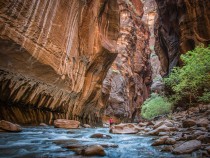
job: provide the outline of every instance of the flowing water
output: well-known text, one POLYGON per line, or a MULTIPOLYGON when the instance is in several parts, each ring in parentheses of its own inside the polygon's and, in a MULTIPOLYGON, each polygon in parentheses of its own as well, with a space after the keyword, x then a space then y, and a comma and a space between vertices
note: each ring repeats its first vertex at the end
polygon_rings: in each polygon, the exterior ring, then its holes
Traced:
POLYGON ((110 134, 108 128, 100 128, 68 129, 63 129, 55 128, 51 126, 47 127, 35 126, 37 127, 24 127, 22 132, 18 133, 0 133, 0 157, 6 157, 4 158, 13 157, 79 157, 84 157, 76 154, 68 149, 65 148, 60 144, 53 143, 60 140, 69 140, 69 142, 73 142, 81 144, 115 144, 119 146, 116 148, 105 148, 106 156, 103 158, 147 158, 151 157, 162 158, 166 157, 169 158, 178 157, 169 153, 161 152, 156 148, 150 145, 152 141, 152 137, 148 137, 136 135, 120 134, 110 134), (111 135, 112 139, 90 138, 90 136, 95 133, 101 133, 111 135))

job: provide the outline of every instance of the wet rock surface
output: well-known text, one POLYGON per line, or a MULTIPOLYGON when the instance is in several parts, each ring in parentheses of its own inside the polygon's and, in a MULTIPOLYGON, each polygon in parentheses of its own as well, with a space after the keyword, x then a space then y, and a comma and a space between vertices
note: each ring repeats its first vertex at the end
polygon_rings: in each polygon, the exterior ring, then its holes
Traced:
POLYGON ((110 127, 110 133, 119 134, 135 134, 139 132, 140 130, 140 128, 134 124, 117 124, 119 125, 114 125, 110 127))
POLYGON ((140 123, 142 129, 141 134, 146 134, 160 136, 150 145, 156 146, 160 146, 162 151, 172 152, 174 154, 191 154, 195 153, 197 155, 201 155, 197 157, 206 157, 210 156, 208 150, 209 145, 210 147, 210 131, 208 127, 210 123, 209 116, 207 111, 209 110, 209 106, 207 105, 200 105, 200 107, 193 107, 188 110, 189 111, 185 111, 174 113, 172 114, 172 118, 168 120, 165 116, 157 121, 153 121, 153 125, 151 125, 147 126, 148 123, 144 122, 145 123, 140 123), (146 128, 150 128, 150 129, 147 133, 145 130, 146 128))
POLYGON ((113 138, 109 135, 98 133, 91 135, 90 138, 101 138, 106 139, 110 139, 113 138))
POLYGON ((75 120, 70 120, 62 119, 58 119, 54 121, 54 126, 57 128, 63 128, 70 129, 79 128, 80 124, 80 122, 75 120))
POLYGON ((178 158, 170 153, 161 152, 156 148, 150 146, 151 140, 152 142, 152 137, 141 136, 134 134, 115 134, 109 133, 109 128, 91 128, 71 129, 72 133, 68 133, 69 129, 55 128, 52 126, 43 127, 39 126, 34 126, 32 127, 23 127, 23 132, 13 133, 0 133, 0 157, 78 157, 85 158, 88 156, 82 155, 77 155, 75 149, 78 149, 78 152, 82 150, 79 149, 86 149, 86 152, 90 153, 94 153, 95 157, 99 157, 98 154, 101 155, 101 153, 106 152, 104 158, 116 158, 139 157, 155 157, 159 158, 163 157, 178 158), (101 133, 112 136, 112 139, 100 139, 90 138, 90 136, 97 133, 101 133))
POLYGON ((8 121, 2 120, 0 120, 0 128, 2 131, 17 132, 21 132, 22 130, 21 126, 17 124, 12 123, 8 121))

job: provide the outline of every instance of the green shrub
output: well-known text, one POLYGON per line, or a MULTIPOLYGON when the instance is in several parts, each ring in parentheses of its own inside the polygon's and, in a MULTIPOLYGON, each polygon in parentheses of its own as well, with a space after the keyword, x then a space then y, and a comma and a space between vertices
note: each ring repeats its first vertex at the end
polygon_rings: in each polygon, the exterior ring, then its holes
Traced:
POLYGON ((157 116, 162 115, 168 113, 172 110, 172 104, 164 97, 154 93, 152 93, 150 98, 145 101, 142 107, 141 112, 142 117, 146 119, 151 119, 157 116))
POLYGON ((210 102, 210 50, 210 46, 206 48, 203 47, 205 46, 199 46, 194 49, 195 50, 189 51, 183 55, 181 55, 181 59, 183 62, 183 67, 175 67, 169 77, 164 79, 165 84, 167 88, 171 91, 170 96, 173 100, 176 103, 185 102, 183 103, 188 103, 188 105, 199 102, 210 102))

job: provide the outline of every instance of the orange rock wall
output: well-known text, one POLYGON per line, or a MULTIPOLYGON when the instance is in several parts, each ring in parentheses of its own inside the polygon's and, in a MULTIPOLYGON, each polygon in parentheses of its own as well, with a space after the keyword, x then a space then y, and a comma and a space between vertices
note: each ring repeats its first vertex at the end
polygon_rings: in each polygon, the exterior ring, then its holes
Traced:
POLYGON ((16 0, 5 0, 0 2, 0 96, 1 106, 0 115, 1 119, 6 119, 12 121, 23 123, 32 123, 38 120, 41 122, 51 123, 52 120, 58 118, 65 118, 74 119, 93 124, 100 123, 101 109, 103 106, 103 98, 100 90, 103 81, 109 68, 117 55, 116 48, 119 29, 119 8, 116 0, 111 0, 50 0, 39 1, 35 0, 30 1, 26 0, 14 1, 16 0), (26 114, 22 111, 33 109, 37 111, 26 114), (14 106, 20 110, 8 109, 10 105, 14 106), (47 113, 45 118, 43 111, 47 113))
POLYGON ((106 78, 103 83, 103 93, 108 95, 108 99, 106 104, 105 115, 107 116, 111 116, 125 122, 138 120, 139 115, 141 106, 144 100, 148 97, 149 93, 149 89, 151 81, 151 68, 149 60, 150 53, 149 44, 149 39, 150 35, 148 27, 142 20, 143 12, 143 3, 139 0, 118 0, 120 11, 120 32, 117 44, 118 55, 108 72, 106 78))

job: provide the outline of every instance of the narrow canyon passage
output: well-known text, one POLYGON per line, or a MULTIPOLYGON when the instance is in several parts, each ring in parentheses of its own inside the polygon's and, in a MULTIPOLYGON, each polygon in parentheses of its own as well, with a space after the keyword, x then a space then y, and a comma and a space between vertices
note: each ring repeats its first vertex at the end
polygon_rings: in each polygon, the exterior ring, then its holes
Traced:
POLYGON ((81 157, 89 156, 120 157, 124 158, 129 157, 210 157, 210 71, 209 67, 210 41, 210 0, 85 0, 1 0, 0 5, 0 157, 81 157), (175 74, 173 69, 180 70, 184 75, 175 74), (94 134, 103 135, 98 139, 90 137, 94 134), (190 60, 193 64, 185 69, 190 60), (149 109, 150 103, 156 106, 149 109), (106 135, 112 139, 103 139, 106 135), (203 58, 195 55, 202 54, 203 58), (110 120, 115 123, 112 127, 110 120), (187 84, 193 87, 188 89, 187 84), (170 77, 174 73, 175 78, 170 77), (194 78, 200 81, 194 82, 194 78), (158 148, 154 146, 164 145, 158 148), (187 59, 194 56, 194 59, 187 59), (191 55, 186 54, 191 51, 191 55), (183 75, 188 77, 183 79, 183 75), (186 81, 183 85, 181 81, 186 81))

